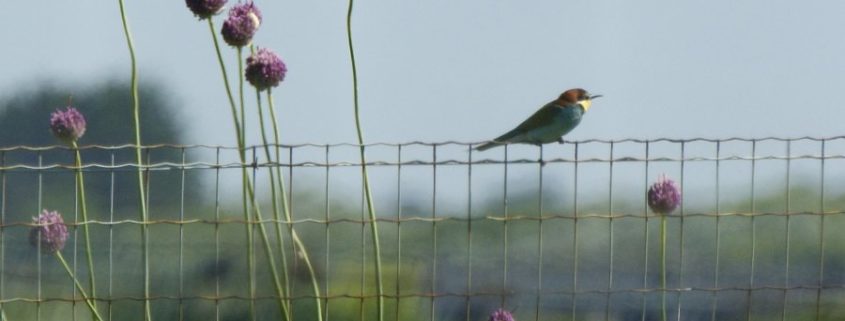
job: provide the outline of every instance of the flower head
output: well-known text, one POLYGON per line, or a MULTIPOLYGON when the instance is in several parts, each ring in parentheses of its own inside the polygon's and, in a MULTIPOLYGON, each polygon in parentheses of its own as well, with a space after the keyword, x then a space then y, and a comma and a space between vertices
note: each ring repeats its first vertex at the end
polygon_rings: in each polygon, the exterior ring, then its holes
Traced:
POLYGON ((61 214, 56 211, 49 211, 45 209, 39 216, 33 218, 34 223, 40 225, 33 227, 30 233, 30 243, 34 246, 40 246, 42 253, 53 253, 62 250, 68 237, 68 231, 66 226, 63 221, 61 214))
POLYGON ((502 309, 498 309, 492 313, 489 318, 489 321, 514 321, 514 319, 511 313, 506 310, 502 309))
POLYGON ((262 21, 262 16, 260 11, 251 0, 246 2, 237 4, 230 9, 228 17, 223 23, 221 31, 223 38, 229 45, 236 47, 242 47, 248 45, 257 31, 262 21))
POLYGON ((663 175, 661 175, 656 183, 653 184, 649 189, 647 194, 648 204, 651 209, 655 214, 664 215, 669 214, 678 207, 681 202, 681 193, 675 182, 663 175))
POLYGON ((76 109, 68 105, 64 111, 58 109, 51 114, 50 127, 52 132, 56 137, 65 142, 72 142, 77 140, 84 135, 86 128, 86 121, 82 114, 76 109))
POLYGON ((201 19, 206 19, 220 12, 225 4, 226 4, 227 0, 185 0, 186 4, 189 9, 194 13, 194 15, 201 19))
POLYGON ((247 64, 245 74, 246 79, 255 87, 259 90, 262 90, 277 86, 285 77, 287 71, 286 66, 279 56, 270 50, 265 48, 261 48, 257 52, 246 59, 247 64))

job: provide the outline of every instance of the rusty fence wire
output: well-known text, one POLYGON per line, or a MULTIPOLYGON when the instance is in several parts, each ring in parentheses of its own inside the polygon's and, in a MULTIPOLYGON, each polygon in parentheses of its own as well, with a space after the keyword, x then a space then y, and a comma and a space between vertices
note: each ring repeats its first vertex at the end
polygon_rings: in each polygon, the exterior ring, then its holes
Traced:
MULTIPOLYGON (((388 315, 391 320, 484 320, 497 307, 513 311, 517 320, 660 320, 661 296, 667 296, 670 320, 842 320, 845 313, 845 136, 822 138, 637 139, 571 141, 543 146, 511 145, 480 152, 471 149, 474 144, 457 142, 365 145, 379 219, 388 315), (683 190, 682 206, 668 217, 666 289, 659 286, 659 218, 650 213, 645 199, 646 190, 662 173, 675 180, 683 190)), ((252 162, 239 163, 235 147, 194 145, 144 146, 150 221, 137 221, 137 189, 133 146, 83 146, 82 154, 90 221, 81 222, 77 203, 72 150, 60 146, 0 148, 0 309, 7 320, 64 320, 91 319, 72 281, 51 256, 39 255, 28 240, 33 218, 44 208, 63 212, 72 234, 63 252, 81 281, 87 280, 85 254, 79 226, 90 225, 97 283, 97 301, 108 320, 141 320, 142 301, 151 300, 156 320, 241 320, 246 314, 246 300, 256 302, 260 320, 279 320, 264 256, 246 257, 245 246, 258 247, 259 239, 245 240, 244 226, 291 224, 297 228, 316 265, 325 320, 372 320, 376 299, 369 232, 356 144, 277 146, 284 160, 268 163, 261 145, 248 148, 252 162), (241 167, 248 167, 263 211, 269 212, 269 169, 279 167, 283 171, 294 220, 243 220, 241 205, 241 167), (151 235, 151 297, 142 296, 140 224, 148 225, 151 235), (255 260, 256 293, 247 292, 247 260, 255 260)), ((295 251, 289 251, 291 309, 297 320, 313 320, 313 299, 308 276, 295 251)))

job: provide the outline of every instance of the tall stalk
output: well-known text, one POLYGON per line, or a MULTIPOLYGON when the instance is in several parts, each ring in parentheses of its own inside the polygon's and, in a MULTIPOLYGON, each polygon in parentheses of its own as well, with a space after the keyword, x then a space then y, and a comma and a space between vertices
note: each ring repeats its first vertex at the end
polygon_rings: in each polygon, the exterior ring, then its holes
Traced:
POLYGON ((364 141, 360 121, 357 69, 355 59, 352 39, 351 22, 354 0, 349 0, 346 25, 347 29, 347 38, 352 70, 354 103, 354 110, 357 138, 360 150, 360 155, 362 174, 370 222, 371 232, 373 240, 376 281, 378 299, 377 306, 378 321, 384 321, 384 298, 382 272, 380 244, 378 234, 378 229, 374 204, 367 172, 364 141))
POLYGON ((123 0, 118 0, 122 24, 131 60, 131 92, 133 103, 133 114, 135 129, 135 139, 137 171, 139 191, 139 199, 142 239, 142 247, 143 257, 142 261, 144 277, 144 320, 151 321, 150 293, 149 288, 150 280, 149 257, 148 229, 146 223, 148 220, 147 205, 144 185, 142 149, 141 142, 141 134, 139 114, 138 80, 136 59, 133 42, 126 17, 124 2, 123 0))
MULTIPOLYGON (((239 46, 237 54, 239 77, 239 91, 240 115, 235 117, 235 121, 240 123, 240 126, 235 126, 240 128, 237 137, 238 137, 239 153, 242 163, 245 159, 245 120, 244 85, 242 55, 242 50, 239 46)), ((254 252, 252 244, 253 236, 253 228, 251 224, 247 224, 247 256, 250 273, 252 274, 249 279, 249 310, 250 320, 255 320, 256 316, 255 304, 254 300, 256 292, 254 278, 254 252)), ((245 173, 242 178, 242 200, 245 219, 249 223, 249 209, 247 205, 247 196, 246 187, 249 183, 245 173)), ((223 70, 223 76, 226 82, 227 92, 229 91, 228 86, 228 79, 224 67, 223 70)), ((216 36, 212 27, 211 33, 216 36)), ((212 22, 211 17, 207 21, 212 22)), ((218 44, 215 38, 215 46, 218 44)), ((223 66, 221 60, 221 69, 223 66)))
MULTIPOLYGON (((279 188, 283 211, 285 218, 288 223, 289 233, 295 246, 295 250, 300 254, 307 268, 311 280, 312 290, 314 294, 317 313, 317 320, 322 321, 322 304, 319 286, 313 266, 306 248, 296 232, 292 224, 292 216, 287 199, 283 176, 280 170, 276 176, 279 188)), ((267 95, 268 99, 268 105, 272 122, 274 133, 276 156, 277 162, 280 162, 280 158, 278 146, 280 145, 279 132, 272 95, 272 89, 268 89, 267 95)))
MULTIPOLYGON (((226 92, 229 100, 238 143, 239 158, 242 164, 242 183, 246 191, 243 196, 243 204, 244 216, 246 223, 247 241, 248 271, 250 294, 255 293, 253 260, 251 259, 254 255, 252 248, 252 222, 262 221, 262 217, 248 173, 246 166, 245 143, 242 133, 241 121, 239 121, 238 112, 228 81, 228 77, 213 22, 209 17, 208 22, 209 29, 211 33, 226 92), (252 208, 255 214, 255 221, 249 213, 247 201, 252 208)), ((286 297, 285 293, 282 289, 275 262, 265 228, 263 224, 259 223, 259 231, 262 237, 265 253, 267 257, 277 294, 279 298, 280 313, 287 320, 289 315, 288 308, 285 302, 286 297)), ((254 300, 249 300, 250 307, 251 319, 254 319, 254 300)))
MULTIPOLYGON (((72 140, 71 146, 75 153, 76 179, 78 193, 77 195, 80 206, 80 210, 83 222, 86 222, 83 226, 83 232, 85 241, 89 278, 89 292, 92 298, 96 298, 95 274, 94 269, 93 258, 89 228, 86 201, 84 179, 82 168, 81 153, 76 140, 72 140)), ((95 309, 96 307, 96 301, 93 302, 95 309)))
MULTIPOLYGON (((288 271, 287 257, 284 242, 284 236, 281 227, 282 216, 278 205, 276 185, 276 174, 282 176, 277 164, 275 173, 274 167, 270 167, 269 172, 270 185, 272 194, 271 201, 274 217, 276 224, 274 224, 278 245, 280 252, 282 267, 282 276, 285 287, 285 297, 290 298, 290 287, 288 271)), ((270 146, 267 137, 264 120, 260 91, 256 89, 257 106, 261 131, 261 136, 264 147, 265 155, 268 162, 272 163, 273 159, 269 150, 270 146)), ((286 298, 286 303, 290 308, 290 300, 286 298)), ((277 152, 276 164, 280 163, 277 152)))

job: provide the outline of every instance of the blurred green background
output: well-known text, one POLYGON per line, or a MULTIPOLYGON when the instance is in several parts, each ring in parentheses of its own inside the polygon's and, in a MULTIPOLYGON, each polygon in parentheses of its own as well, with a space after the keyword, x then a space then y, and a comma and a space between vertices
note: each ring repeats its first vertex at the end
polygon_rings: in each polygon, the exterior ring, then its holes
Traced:
MULTIPOLYGON (((662 172, 682 182, 685 206, 669 218, 668 277, 668 297, 671 319, 694 320, 838 320, 845 317, 842 306, 845 253, 845 217, 837 212, 845 205, 842 164, 843 140, 686 142, 598 142, 545 146, 542 171, 536 161, 537 147, 512 146, 505 181, 504 149, 472 154, 473 166, 460 163, 470 160, 464 145, 371 146, 370 161, 391 163, 371 167, 380 222, 388 320, 483 320, 500 305, 515 312, 517 320, 649 320, 659 318, 658 218, 646 215, 645 189, 662 172)), ((246 241, 238 193, 239 169, 196 165, 191 169, 167 166, 149 172, 151 219, 160 223, 150 225, 153 308, 156 320, 244 320, 247 315, 246 241), (167 221, 203 220, 179 225, 167 221)), ((328 167, 303 163, 355 163, 355 146, 306 146, 283 149, 286 176, 295 219, 297 228, 310 252, 323 291, 328 320, 370 320, 374 318, 372 250, 362 202, 359 167, 342 165, 328 167)), ((62 320, 90 318, 83 302, 67 302, 75 296, 71 281, 52 256, 37 255, 29 243, 27 222, 43 208, 60 210, 68 222, 75 222, 74 174, 68 169, 27 170, 14 165, 72 165, 72 152, 61 147, 42 151, 17 149, 2 150, 2 227, 0 254, 2 307, 10 320, 62 320)), ((113 320, 140 320, 142 284, 140 229, 136 223, 92 224, 100 309, 113 320)), ((0 102, 0 126, 16 134, 0 137, 1 146, 54 144, 48 129, 49 112, 66 104, 68 93, 49 87, 23 92, 0 102)), ((90 121, 81 145, 114 145, 129 141, 127 112, 118 108, 129 105, 126 83, 110 82, 72 92, 74 102, 90 121)), ((137 218, 133 168, 93 168, 85 173, 91 220, 106 222, 137 218)), ((185 142, 180 124, 201 119, 166 113, 177 106, 163 89, 147 82, 141 86, 145 104, 142 126, 147 144, 185 142)), ((236 157, 236 150, 178 146, 147 149, 150 162, 230 164, 236 157)), ((314 320, 309 279, 301 261, 288 248, 296 320, 314 320)), ((256 235, 257 304, 261 320, 279 319, 260 239, 256 235)), ((132 148, 103 149, 94 147, 83 150, 83 162, 108 165, 132 162, 132 148)), ((64 252, 85 282, 84 247, 74 228, 64 252)), ((266 218, 270 216, 266 167, 253 171, 266 218)))

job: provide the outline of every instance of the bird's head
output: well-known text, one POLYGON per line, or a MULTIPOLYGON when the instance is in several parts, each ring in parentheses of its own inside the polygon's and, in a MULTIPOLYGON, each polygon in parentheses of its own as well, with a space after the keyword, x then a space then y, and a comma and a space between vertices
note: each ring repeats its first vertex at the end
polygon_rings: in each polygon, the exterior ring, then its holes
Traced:
POLYGON ((572 104, 574 103, 579 104, 583 107, 585 112, 589 110, 591 106, 591 100, 597 98, 602 97, 602 95, 592 95, 584 89, 578 88, 573 88, 575 89, 570 89, 562 93, 558 99, 562 104, 572 104))

